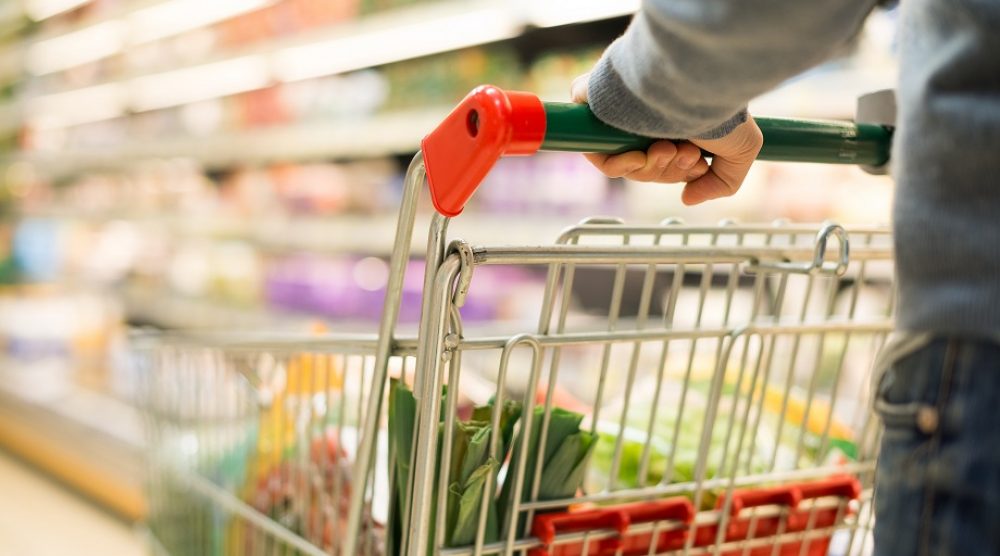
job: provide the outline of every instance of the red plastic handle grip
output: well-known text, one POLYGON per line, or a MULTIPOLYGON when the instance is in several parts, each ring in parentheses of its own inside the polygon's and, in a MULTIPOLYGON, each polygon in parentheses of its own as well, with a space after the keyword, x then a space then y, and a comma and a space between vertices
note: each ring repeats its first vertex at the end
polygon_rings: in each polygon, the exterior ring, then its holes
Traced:
POLYGON ((840 476, 836 477, 831 477, 825 480, 799 484, 797 487, 801 493, 803 499, 811 499, 831 496, 835 496, 854 500, 860 497, 861 491, 861 484, 856 478, 849 476, 840 476))
POLYGON ((681 497, 629 505, 624 508, 630 516, 630 532, 622 537, 619 550, 607 554, 607 556, 643 556, 651 552, 658 553, 682 548, 685 544, 688 532, 687 526, 693 521, 696 512, 691 500, 681 497), (653 531, 642 533, 632 531, 631 526, 646 523, 665 522, 667 521, 675 522, 674 526, 658 532, 653 531), (684 524, 683 529, 677 528, 676 524, 684 524))
MULTIPOLYGON (((767 488, 751 489, 733 492, 729 515, 736 516, 744 509, 754 507, 770 505, 782 505, 794 508, 799 504, 803 497, 800 485, 767 488)), ((726 499, 720 498, 717 504, 717 508, 721 509, 726 499)))
POLYGON ((545 136, 546 118, 543 104, 535 94, 504 90, 488 85, 476 88, 450 113, 440 125, 423 139, 421 146, 433 203, 436 209, 445 216, 454 217, 461 213, 466 203, 489 171, 501 156, 530 155, 538 151, 545 136))
POLYGON ((680 521, 684 523, 690 523, 695 514, 694 506, 688 498, 671 498, 668 499, 637 503, 619 507, 628 514, 631 524, 645 523, 666 520, 680 521))
POLYGON ((629 524, 628 515, 616 508, 575 512, 571 512, 537 515, 533 522, 532 533, 543 543, 547 545, 553 542, 557 533, 590 531, 600 529, 612 529, 621 534, 625 532, 629 524))
POLYGON ((692 521, 696 513, 693 504, 685 497, 614 506, 608 508, 584 511, 541 514, 535 517, 531 531, 547 548, 532 550, 532 556, 540 556, 552 554, 582 554, 582 544, 564 544, 552 549, 548 548, 559 533, 582 532, 604 529, 616 530, 618 537, 600 541, 588 551, 598 554, 646 554, 651 543, 661 546, 682 546, 686 531, 662 532, 655 541, 651 533, 633 535, 628 532, 631 525, 667 520, 687 524, 692 521))

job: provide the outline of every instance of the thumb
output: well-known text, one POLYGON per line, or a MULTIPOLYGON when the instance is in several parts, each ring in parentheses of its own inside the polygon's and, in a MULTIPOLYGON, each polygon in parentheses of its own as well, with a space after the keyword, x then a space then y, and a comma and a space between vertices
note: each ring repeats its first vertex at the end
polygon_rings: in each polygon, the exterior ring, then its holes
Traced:
POLYGON ((746 177, 763 144, 763 135, 752 118, 735 128, 728 136, 718 139, 692 141, 697 145, 715 154, 712 161, 709 172, 687 184, 682 194, 682 201, 686 204, 691 205, 718 198, 731 196, 737 191, 746 177))
POLYGON ((589 73, 581 75, 574 79, 571 86, 571 100, 576 103, 587 103, 588 99, 588 91, 589 73))
POLYGON ((688 205, 694 205, 709 200, 731 196, 737 191, 748 173, 753 160, 726 158, 715 156, 708 172, 687 184, 682 193, 682 202, 688 205))

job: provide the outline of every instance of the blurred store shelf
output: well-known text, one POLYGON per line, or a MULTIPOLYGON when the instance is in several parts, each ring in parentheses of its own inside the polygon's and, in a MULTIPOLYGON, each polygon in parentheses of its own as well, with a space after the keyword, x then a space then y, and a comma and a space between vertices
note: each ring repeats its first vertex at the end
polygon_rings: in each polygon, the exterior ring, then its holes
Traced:
MULTIPOLYGON (((366 15, 305 36, 268 41, 237 53, 226 53, 211 60, 218 61, 252 54, 273 53, 278 78, 284 80, 307 78, 404 60, 435 53, 513 38, 529 27, 554 27, 627 15, 639 9, 639 0, 608 2, 601 0, 553 0, 545 2, 497 2, 490 0, 437 0, 366 15), (334 54, 326 59, 310 59, 313 54, 334 54)), ((75 25, 69 31, 42 37, 37 43, 49 41, 52 46, 68 50, 86 46, 86 31, 96 28, 107 30, 113 39, 110 47, 78 63, 84 63, 123 52, 130 46, 202 28, 235 16, 269 6, 274 0, 238 0, 220 1, 207 5, 199 0, 162 0, 132 3, 132 10, 122 10, 75 25)), ((68 62, 62 61, 55 69, 39 68, 34 73, 44 73, 66 69, 68 62)))
MULTIPOLYGON (((39 22, 65 15, 81 8, 93 7, 95 0, 19 0, 11 3, 21 4, 21 12, 35 22, 39 22)), ((76 18, 73 24, 67 25, 60 25, 58 31, 48 33, 49 36, 62 35, 72 31, 116 18, 128 12, 144 6, 164 1, 165 0, 136 0, 127 4, 103 3, 99 9, 76 18)))
MULTIPOLYGON (((159 289, 140 286, 131 286, 123 289, 122 296, 128 320, 133 323, 166 329, 190 331, 195 330, 300 330, 307 331, 321 323, 317 318, 285 311, 281 311, 259 307, 247 307, 203 297, 195 297, 166 293, 159 289)), ((354 327, 348 323, 344 327, 354 327)))
MULTIPOLYGON (((85 213, 70 211, 48 210, 28 213, 24 216, 84 222, 128 222, 142 228, 165 232, 176 238, 247 242, 265 252, 287 253, 297 251, 332 254, 354 253, 363 255, 388 256, 392 250, 396 231, 397 213, 371 215, 341 214, 324 217, 290 215, 248 218, 219 215, 211 217, 125 213, 85 213)), ((536 245, 553 243, 562 231, 578 219, 568 217, 550 217, 476 213, 471 211, 449 223, 450 236, 462 238, 473 244, 508 245, 536 245)), ((422 256, 432 215, 420 213, 415 221, 411 252, 415 256, 422 256)))
MULTIPOLYGON (((0 84, 6 84, 17 79, 21 74, 23 70, 24 46, 18 43, 8 43, 0 46, 0 84)), ((0 38, 3 34, 3 27, 0 23, 0 38)))
POLYGON ((4 2, 0 2, 0 35, 7 29, 20 27, 25 14, 23 9, 22 2, 18 1, 8 1, 4 2))
MULTIPOLYGON (((18 103, 12 101, 0 104, 0 136, 16 131, 20 123, 20 108, 18 103)), ((1 66, 3 61, 0 61, 1 66)))
MULTIPOLYGON (((109 170, 127 168, 139 161, 154 159, 187 158, 195 160, 208 169, 227 168, 243 164, 365 158, 417 152, 422 137, 436 126, 450 110, 450 105, 429 108, 315 123, 301 123, 223 132, 200 136, 179 136, 132 142, 109 148, 66 148, 50 152, 41 151, 25 152, 7 157, 8 162, 23 161, 31 163, 51 176, 70 176, 93 170, 109 170)), ((860 69, 848 67, 812 73, 797 79, 751 103, 751 109, 756 113, 778 116, 800 116, 806 113, 815 118, 848 119, 853 117, 857 97, 867 92, 891 87, 896 73, 890 68, 874 68, 860 69)), ((17 128, 21 115, 20 105, 9 102, 0 106, 0 133, 17 128)))
POLYGON ((91 499, 129 520, 139 520, 145 513, 145 499, 142 493, 143 468, 141 419, 137 410, 112 396, 66 382, 58 388, 39 390, 31 376, 36 369, 0 361, 0 447, 19 456, 91 499))
MULTIPOLYGON (((64 125, 106 120, 136 112, 167 108, 250 91, 278 83, 286 83, 333 75, 515 38, 530 29, 567 25, 626 15, 638 9, 637 1, 609 4, 593 0, 572 3, 558 2, 546 9, 484 0, 441 0, 376 13, 316 30, 256 43, 240 49, 224 51, 189 64, 173 65, 143 64, 141 71, 121 73, 109 80, 79 88, 57 90, 29 99, 24 116, 29 120, 41 115, 49 122, 60 122, 64 125), (78 106, 92 105, 85 115, 79 113, 78 106)), ((108 19, 71 33, 33 42, 28 53, 28 71, 39 76, 122 53, 138 37, 149 37, 149 33, 136 30, 135 14, 119 19, 108 19), (97 38, 108 45, 101 50, 92 46, 97 38), (80 51, 91 51, 91 56, 80 56, 80 51)), ((257 9, 268 3, 259 1, 248 3, 257 9)), ((218 21, 209 17, 203 25, 218 21)))
MULTIPOLYGON (((37 152, 17 154, 13 159, 33 163, 50 175, 73 175, 89 170, 126 168, 137 161, 151 159, 192 158, 207 168, 222 168, 242 164, 328 159, 341 159, 382 156, 416 151, 423 136, 448 113, 446 107, 382 115, 350 121, 280 126, 195 137, 166 138, 144 142, 131 142, 119 147, 103 149, 69 149, 48 153, 37 152)), ((4 116, 0 111, 0 128, 4 116)))

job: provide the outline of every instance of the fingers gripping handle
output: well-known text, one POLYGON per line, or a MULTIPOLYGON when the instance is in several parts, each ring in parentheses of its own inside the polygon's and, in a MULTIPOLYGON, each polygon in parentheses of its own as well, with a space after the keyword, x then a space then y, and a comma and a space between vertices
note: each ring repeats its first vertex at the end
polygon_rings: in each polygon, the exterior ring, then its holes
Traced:
MULTIPOLYGON (((532 93, 506 91, 486 85, 472 91, 421 144, 433 202, 438 212, 450 217, 458 215, 485 176, 501 156, 529 155, 541 150, 615 153, 648 148, 656 139, 632 134, 612 127, 599 120, 587 105, 563 103, 543 103, 532 93)), ((764 145, 757 159, 764 160, 883 166, 888 160, 892 134, 891 127, 875 124, 755 117, 764 137, 764 145)))

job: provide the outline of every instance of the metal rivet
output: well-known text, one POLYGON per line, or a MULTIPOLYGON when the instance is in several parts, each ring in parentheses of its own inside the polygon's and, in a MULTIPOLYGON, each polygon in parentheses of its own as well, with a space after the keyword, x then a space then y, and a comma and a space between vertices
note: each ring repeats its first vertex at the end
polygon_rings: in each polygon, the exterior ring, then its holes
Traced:
POLYGON ((939 425, 939 415, 937 409, 929 406, 924 406, 919 408, 916 417, 916 423, 919 430, 926 434, 930 434, 936 431, 939 425))

